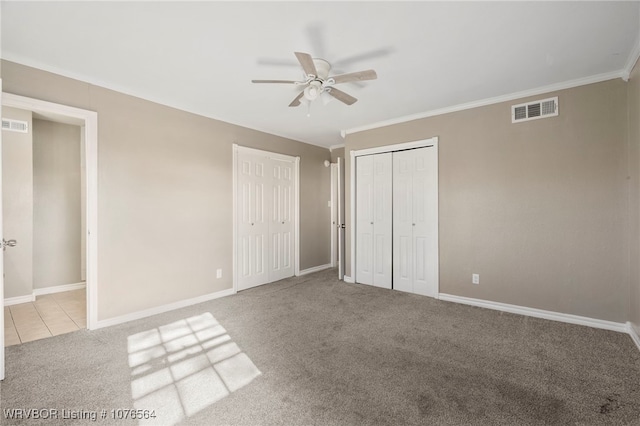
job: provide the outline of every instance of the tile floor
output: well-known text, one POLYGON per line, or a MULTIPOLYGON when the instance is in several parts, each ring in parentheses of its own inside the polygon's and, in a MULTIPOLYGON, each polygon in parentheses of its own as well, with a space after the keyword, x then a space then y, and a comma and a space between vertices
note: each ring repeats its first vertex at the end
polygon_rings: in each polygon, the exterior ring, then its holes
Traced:
POLYGON ((50 294, 37 297, 35 302, 13 305, 4 308, 4 320, 5 346, 9 346, 58 335, 86 328, 86 289, 50 294))

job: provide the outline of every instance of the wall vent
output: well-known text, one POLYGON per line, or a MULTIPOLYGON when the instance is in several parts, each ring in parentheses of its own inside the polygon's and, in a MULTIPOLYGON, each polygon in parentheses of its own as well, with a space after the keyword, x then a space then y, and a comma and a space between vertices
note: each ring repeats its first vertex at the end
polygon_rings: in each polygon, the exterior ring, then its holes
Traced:
POLYGON ((28 122, 24 121, 16 120, 12 119, 2 118, 2 130, 24 133, 28 133, 28 122))
POLYGON ((550 98, 522 104, 513 105, 511 114, 512 118, 512 123, 550 117, 558 115, 558 97, 550 98))

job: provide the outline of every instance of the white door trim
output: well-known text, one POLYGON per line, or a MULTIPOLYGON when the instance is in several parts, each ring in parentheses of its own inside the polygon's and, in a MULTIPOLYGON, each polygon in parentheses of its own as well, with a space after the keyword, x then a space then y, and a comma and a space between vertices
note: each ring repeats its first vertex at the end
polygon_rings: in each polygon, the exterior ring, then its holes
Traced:
POLYGON ((92 330, 96 328, 98 320, 98 189, 98 116, 96 112, 54 103, 7 93, 2 93, 2 105, 34 112, 66 123, 83 126, 84 130, 85 151, 86 203, 85 213, 87 238, 86 247, 87 274, 86 281, 87 303, 87 329, 92 330))
POLYGON ((342 157, 337 157, 337 172, 338 176, 337 193, 337 200, 338 204, 337 206, 338 218, 337 222, 338 252, 338 280, 344 280, 345 254, 344 244, 345 234, 343 226, 345 222, 343 201, 344 195, 344 166, 342 157))
POLYGON ((233 238, 232 246, 233 290, 234 294, 238 291, 237 274, 237 240, 238 234, 237 213, 238 209, 237 188, 237 175, 238 171, 237 166, 238 153, 242 152, 244 153, 265 156, 270 158, 294 162, 294 213, 294 276, 300 276, 299 257, 299 215, 299 171, 300 157, 296 157, 238 145, 234 143, 231 148, 233 152, 232 157, 233 162, 232 169, 233 176, 232 181, 232 200, 233 204, 232 208, 233 238))
MULTIPOLYGON (((389 152, 433 146, 438 149, 438 137, 433 137, 428 139, 396 144, 358 150, 354 150, 350 151, 350 198, 349 202, 350 208, 350 222, 351 226, 350 235, 351 242, 350 251, 350 271, 349 282, 357 282, 356 271, 356 206, 356 157, 365 155, 369 155, 389 152)), ((439 279, 438 281, 438 289, 439 287, 439 279)))
MULTIPOLYGON (((4 313, 0 319, 0 380, 4 380, 5 376, 5 347, 4 324, 4 313)), ((3 237, 3 219, 2 212, 3 212, 1 191, 2 185, 2 132, 0 129, 0 241, 3 237)), ((0 301, 4 301, 4 259, 2 255, 0 255, 0 281, 0 301)), ((2 81, 0 77, 0 118, 2 115, 2 102, 3 98, 2 89, 2 81)))

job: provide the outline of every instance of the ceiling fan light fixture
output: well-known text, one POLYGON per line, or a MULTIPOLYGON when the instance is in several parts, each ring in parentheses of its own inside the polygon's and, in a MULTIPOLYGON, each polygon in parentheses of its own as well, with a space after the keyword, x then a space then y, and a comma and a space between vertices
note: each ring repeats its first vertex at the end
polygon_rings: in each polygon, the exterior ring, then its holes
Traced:
POLYGON ((304 96, 307 100, 312 101, 318 98, 323 90, 316 84, 312 84, 315 82, 310 83, 304 90, 304 96))

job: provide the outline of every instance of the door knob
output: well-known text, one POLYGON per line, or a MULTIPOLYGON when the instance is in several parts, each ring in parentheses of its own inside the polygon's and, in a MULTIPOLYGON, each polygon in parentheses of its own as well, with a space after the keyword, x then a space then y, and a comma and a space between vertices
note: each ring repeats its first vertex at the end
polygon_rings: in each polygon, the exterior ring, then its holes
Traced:
POLYGON ((14 247, 17 245, 17 241, 14 239, 8 240, 2 239, 2 245, 3 251, 6 250, 6 247, 14 247))

